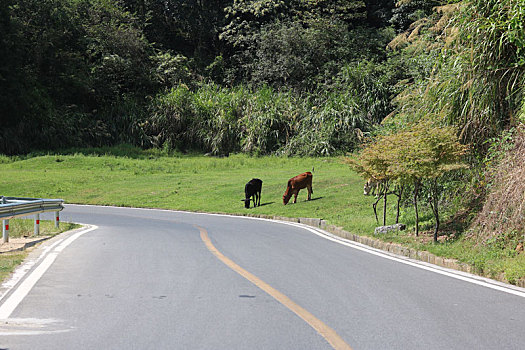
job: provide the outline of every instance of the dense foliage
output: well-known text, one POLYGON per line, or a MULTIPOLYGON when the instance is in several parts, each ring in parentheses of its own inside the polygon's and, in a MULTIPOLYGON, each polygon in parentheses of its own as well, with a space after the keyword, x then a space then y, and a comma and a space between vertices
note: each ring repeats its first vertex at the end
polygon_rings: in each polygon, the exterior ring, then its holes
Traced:
MULTIPOLYGON (((488 195, 490 200, 476 222, 487 227, 486 212, 491 210, 490 203, 509 203, 505 197, 512 198, 502 189, 508 189, 508 173, 521 173, 522 169, 516 162, 509 162, 509 158, 502 158, 501 164, 491 164, 486 160, 491 151, 501 144, 511 147, 516 140, 505 138, 500 142, 500 135, 506 135, 506 130, 523 124, 524 50, 523 32, 525 1, 488 1, 468 0, 449 2, 420 17, 388 44, 393 51, 390 62, 412 63, 408 70, 409 80, 399 81, 401 89, 394 99, 395 111, 385 119, 377 133, 380 139, 404 135, 415 127, 421 127, 430 122, 442 128, 453 127, 460 141, 471 146, 468 160, 471 171, 446 176, 444 185, 435 181, 416 181, 412 187, 415 204, 420 189, 428 200, 430 208, 435 216, 436 232, 439 225, 439 219, 436 209, 440 203, 452 204, 445 199, 457 196, 461 203, 476 209, 478 201, 483 201, 483 196, 488 195), (489 179, 500 179, 505 183, 492 186, 486 180, 488 171, 489 179), (449 191, 437 202, 436 188, 449 191), (490 172, 501 172, 496 175, 490 172)), ((504 216, 490 222, 490 235, 500 237, 514 237, 519 230, 523 215, 521 204, 515 203, 504 210, 504 216)), ((409 164, 398 161, 404 173, 409 173, 411 169, 409 164)), ((371 149, 367 145, 361 154, 362 160, 367 158, 371 149)), ((414 145, 418 152, 423 151, 430 143, 414 145)), ((521 193, 524 187, 513 188, 513 193, 521 193)), ((525 236, 521 235, 518 241, 522 247, 525 236)), ((398 145, 384 147, 396 149, 398 145)), ((426 132, 431 133, 433 128, 428 128, 426 132)), ((422 159, 417 165, 425 164, 422 159)), ((405 142, 411 144, 409 137, 405 142)))
POLYGON ((385 72, 386 45, 392 37, 389 21, 392 7, 389 1, 294 0, 280 1, 218 0, 214 1, 56 0, 7 0, 0 3, 0 113, 2 120, 0 131, 0 153, 13 154, 75 146, 99 146, 128 143, 144 147, 171 147, 223 154, 238 152, 301 154, 333 154, 352 150, 358 142, 356 135, 366 132, 392 110, 391 99, 396 76, 385 72), (184 115, 175 118, 174 108, 184 115), (311 141, 317 145, 312 150, 307 146, 311 141))

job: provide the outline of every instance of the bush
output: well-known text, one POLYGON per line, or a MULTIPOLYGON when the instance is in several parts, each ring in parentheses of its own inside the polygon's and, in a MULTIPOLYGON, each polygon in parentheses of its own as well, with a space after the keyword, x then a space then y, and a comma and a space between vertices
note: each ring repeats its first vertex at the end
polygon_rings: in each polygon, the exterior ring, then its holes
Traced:
POLYGON ((240 152, 255 154, 273 154, 325 156, 354 151, 364 132, 368 131, 389 112, 390 106, 388 102, 389 91, 382 79, 381 72, 374 69, 372 64, 365 63, 350 67, 343 71, 332 86, 328 89, 321 88, 312 94, 299 94, 291 90, 278 91, 266 85, 253 89, 243 87, 227 88, 211 83, 201 84, 196 90, 192 90, 185 85, 181 85, 157 96, 151 107, 151 116, 146 123, 152 142, 155 146, 181 150, 196 150, 218 155, 240 152), (376 74, 369 76, 370 71, 376 74))
POLYGON ((293 123, 299 116, 301 112, 298 108, 296 100, 290 92, 277 92, 267 86, 263 86, 246 99, 246 103, 243 108, 243 115, 240 121, 241 125, 241 148, 243 152, 254 154, 271 154, 276 152, 288 143, 292 133, 293 123))

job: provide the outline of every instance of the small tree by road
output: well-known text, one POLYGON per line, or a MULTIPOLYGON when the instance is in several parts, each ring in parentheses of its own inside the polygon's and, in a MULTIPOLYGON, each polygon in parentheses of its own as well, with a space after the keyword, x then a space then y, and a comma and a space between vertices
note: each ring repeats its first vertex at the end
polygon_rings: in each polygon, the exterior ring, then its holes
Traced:
POLYGON ((467 167, 461 160, 468 150, 468 146, 460 144, 454 128, 437 126, 430 121, 422 121, 404 130, 391 135, 381 136, 367 145, 356 158, 347 158, 347 161, 353 169, 366 179, 372 178, 385 183, 382 195, 385 201, 384 214, 386 210, 386 200, 389 184, 396 183, 401 188, 407 184, 413 184, 414 188, 413 197, 413 203, 416 217, 415 229, 416 237, 419 233, 419 221, 418 206, 419 194, 422 186, 427 186, 430 194, 429 201, 435 220, 434 241, 437 241, 437 236, 440 224, 439 207, 439 200, 440 192, 438 184, 443 175, 450 171, 461 169, 467 167))

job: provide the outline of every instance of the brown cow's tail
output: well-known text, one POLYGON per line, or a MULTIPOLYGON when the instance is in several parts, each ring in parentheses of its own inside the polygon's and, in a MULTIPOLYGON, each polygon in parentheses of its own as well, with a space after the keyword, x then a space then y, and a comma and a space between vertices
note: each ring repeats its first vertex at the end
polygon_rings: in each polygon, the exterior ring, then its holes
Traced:
MULTIPOLYGON (((313 188, 313 186, 311 186, 311 193, 313 194, 314 193, 313 188)), ((314 172, 314 165, 312 168, 312 175, 314 172)))
POLYGON ((314 193, 313 188, 312 181, 313 183, 312 179, 313 181, 313 176, 314 166, 312 169, 312 176, 310 182, 310 191, 312 195, 314 193))

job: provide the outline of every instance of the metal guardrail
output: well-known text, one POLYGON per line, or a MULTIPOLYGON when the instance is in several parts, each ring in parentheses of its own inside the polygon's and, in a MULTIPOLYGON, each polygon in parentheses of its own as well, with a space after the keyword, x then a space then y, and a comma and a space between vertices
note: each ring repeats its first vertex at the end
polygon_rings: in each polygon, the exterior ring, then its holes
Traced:
POLYGON ((9 241, 9 219, 31 215, 35 215, 35 224, 34 235, 39 235, 40 214, 47 212, 55 212, 55 227, 59 227, 59 212, 64 208, 63 204, 65 200, 59 199, 42 199, 28 198, 8 197, 0 196, 0 217, 3 221, 2 229, 3 233, 3 241, 4 243, 9 241))

